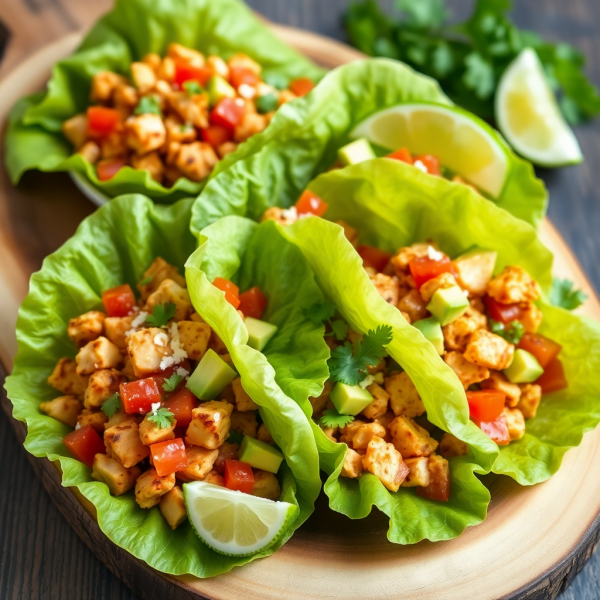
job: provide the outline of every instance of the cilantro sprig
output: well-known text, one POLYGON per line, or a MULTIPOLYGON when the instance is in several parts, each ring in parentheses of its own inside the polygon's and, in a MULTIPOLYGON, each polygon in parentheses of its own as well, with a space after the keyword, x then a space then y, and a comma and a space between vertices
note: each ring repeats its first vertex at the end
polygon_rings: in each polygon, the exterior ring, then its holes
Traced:
POLYGON ((150 114, 155 114, 162 117, 162 112, 159 105, 158 99, 154 96, 143 96, 139 101, 133 113, 137 115, 150 114))
POLYGON ((574 310, 583 304, 587 298, 586 294, 580 290, 573 289, 574 285, 573 282, 567 279, 554 278, 550 294, 550 301, 553 305, 561 307, 567 310, 574 310))
POLYGON ((490 328, 491 332, 502 337, 511 344, 518 344, 525 333, 523 325, 518 321, 514 321, 509 324, 505 324, 501 322, 494 321, 493 319, 490 319, 490 328))
POLYGON ((159 428, 163 429, 171 427, 175 421, 175 417, 173 413, 164 407, 160 407, 148 417, 148 421, 156 424, 159 428))
POLYGON ((159 304, 154 307, 151 314, 146 317, 146 323, 157 328, 163 327, 167 324, 169 320, 173 318, 176 312, 176 305, 172 302, 168 302, 163 304, 159 304))
POLYGON ((101 407, 102 412, 109 418, 113 416, 122 405, 121 399, 119 393, 115 393, 104 402, 101 407))
POLYGON ((336 428, 342 428, 354 421, 355 417, 348 415, 342 415, 336 410, 332 408, 324 411, 321 417, 317 423, 323 427, 336 428))
POLYGON ((324 335, 334 335, 338 341, 342 341, 347 337, 348 325, 342 318, 334 319, 333 318, 336 312, 336 306, 331 302, 327 301, 322 303, 318 303, 303 311, 305 316, 315 325, 319 325, 325 322, 329 324, 332 330, 332 333, 324 335))
POLYGON ((182 85, 183 89, 187 91, 191 95, 197 95, 201 94, 205 91, 198 82, 194 80, 187 80, 182 85))
POLYGON ((163 382, 163 390, 167 392, 172 392, 176 389, 179 384, 184 378, 176 373, 172 375, 163 382))

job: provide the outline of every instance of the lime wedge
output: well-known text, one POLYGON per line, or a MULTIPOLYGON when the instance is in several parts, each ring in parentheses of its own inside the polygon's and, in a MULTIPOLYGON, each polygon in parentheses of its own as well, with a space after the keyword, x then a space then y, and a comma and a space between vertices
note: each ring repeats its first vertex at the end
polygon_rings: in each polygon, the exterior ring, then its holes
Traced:
POLYGON ((494 198, 498 198, 501 194, 509 171, 507 150, 499 135, 483 121, 466 111, 452 106, 424 103, 411 103, 394 106, 376 113, 358 125, 351 133, 352 138, 366 137, 371 143, 392 150, 397 150, 406 146, 413 154, 432 154, 437 156, 443 165, 494 198))
POLYGON ((552 167, 580 163, 583 158, 577 139, 562 116, 556 102, 554 95, 547 82, 542 65, 535 51, 529 48, 522 51, 509 66, 502 77, 496 95, 496 117, 500 130, 516 151, 537 165, 552 167))
POLYGON ((297 513, 297 507, 286 502, 276 502, 200 481, 183 485, 186 509, 191 522, 197 534, 206 545, 219 553, 232 556, 247 556, 255 554, 274 544, 286 531, 297 513))

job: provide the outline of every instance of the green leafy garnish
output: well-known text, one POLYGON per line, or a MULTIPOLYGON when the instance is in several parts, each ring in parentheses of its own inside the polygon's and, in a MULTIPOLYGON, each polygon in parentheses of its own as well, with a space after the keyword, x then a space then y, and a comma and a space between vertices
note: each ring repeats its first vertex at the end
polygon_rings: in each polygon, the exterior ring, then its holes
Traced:
POLYGON ((357 340, 354 346, 348 342, 332 351, 328 364, 330 372, 330 376, 333 381, 338 381, 350 385, 356 385, 366 377, 368 367, 377 365, 386 354, 385 347, 392 341, 392 328, 388 325, 379 325, 376 330, 371 330, 364 336, 362 341, 357 340))
POLYGON ((139 282, 139 285, 144 286, 150 284, 153 280, 154 277, 152 276, 148 276, 139 282))
POLYGON ((122 405, 119 393, 115 393, 104 402, 101 407, 102 412, 109 418, 113 416, 122 405))
POLYGON ((159 105, 157 98, 154 96, 143 96, 138 103, 134 111, 135 115, 151 114, 155 114, 162 117, 162 112, 159 105))
POLYGON ((491 332, 502 337, 511 344, 518 344, 525 333, 523 325, 518 321, 514 321, 507 325, 501 322, 494 321, 493 319, 490 319, 490 326, 491 332))
POLYGON ((573 282, 567 279, 554 278, 550 294, 550 302, 554 305, 569 310, 574 310, 583 304, 587 298, 586 294, 580 290, 573 289, 573 282))
POLYGON ((336 311, 336 306, 331 302, 327 301, 322 303, 318 303, 303 311, 304 315, 315 325, 319 325, 326 321, 329 321, 334 315, 336 311))
POLYGON ((342 428, 354 421, 355 417, 348 415, 342 415, 338 413, 336 409, 328 409, 323 412, 322 417, 318 420, 318 424, 323 427, 338 428, 342 428))
POLYGON ((166 408, 160 407, 148 417, 148 421, 155 424, 162 429, 171 427, 175 421, 175 417, 173 413, 166 408))
POLYGON ((348 324, 342 319, 337 319, 330 321, 331 329, 337 341, 343 341, 347 337, 348 329, 348 324))
POLYGON ((172 375, 163 382, 163 390, 167 392, 172 392, 176 389, 179 384, 184 378, 176 373, 172 375))
POLYGON ((271 93, 260 96, 256 101, 256 107, 259 113, 263 113, 262 114, 274 111, 278 108, 278 97, 274 94, 271 93))
POLYGON ((244 436, 240 432, 232 430, 231 429, 228 437, 226 441, 229 443, 237 444, 241 444, 242 441, 244 436))
POLYGON ((194 80, 189 80, 182 83, 182 88, 187 91, 191 95, 197 95, 201 94, 205 91, 198 82, 194 80))
POLYGON ((179 129, 181 133, 185 133, 193 130, 194 128, 192 124, 190 123, 185 123, 181 125, 180 125, 179 129))
POLYGON ((147 316, 146 323, 154 327, 164 327, 168 322, 168 321, 174 317, 176 310, 175 304, 171 302, 166 302, 168 303, 156 305, 153 309, 151 314, 147 316))

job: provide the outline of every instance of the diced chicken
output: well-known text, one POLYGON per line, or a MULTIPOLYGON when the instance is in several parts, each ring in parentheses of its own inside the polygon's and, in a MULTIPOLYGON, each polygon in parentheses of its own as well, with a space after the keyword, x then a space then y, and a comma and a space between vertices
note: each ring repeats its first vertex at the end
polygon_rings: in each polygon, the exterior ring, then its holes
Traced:
POLYGON ((372 383, 366 388, 370 392, 374 399, 362 412, 365 417, 372 420, 382 416, 387 411, 390 398, 390 394, 386 390, 376 383, 372 383))
POLYGON ((142 58, 142 62, 152 68, 153 71, 157 72, 160 67, 161 63, 161 58, 159 54, 155 53, 148 53, 142 58))
POLYGON ((99 433, 103 435, 109 418, 100 410, 88 409, 87 408, 82 410, 77 419, 77 423, 80 428, 89 425, 99 433))
MULTIPOLYGON (((396 418, 396 415, 390 410, 388 410, 384 415, 375 418, 375 421, 379 423, 383 426, 387 428, 388 428, 390 423, 396 418)), ((386 437, 386 442, 391 440, 388 440, 386 437)))
POLYGON ((406 478, 401 485, 403 487, 416 487, 418 486, 425 487, 430 484, 429 457, 418 457, 416 458, 406 458, 404 461, 409 470, 409 472, 406 478))
POLYGON ((100 71, 95 74, 92 79, 90 98, 93 101, 102 102, 106 102, 110 100, 116 87, 119 85, 127 85, 127 80, 122 76, 110 71, 100 71))
MULTIPOLYGON (((124 354, 124 366, 120 372, 128 381, 132 381, 136 379, 136 376, 133 368, 133 364, 128 354, 124 354)), ((125 349, 126 351, 126 346, 125 349)))
POLYGON ((133 329, 132 323, 136 316, 132 315, 133 316, 119 317, 107 317, 104 321, 104 326, 105 336, 116 346, 121 350, 127 350, 127 341, 126 334, 133 329))
POLYGON ((88 385, 84 395, 84 404, 86 408, 96 408, 101 406, 106 400, 119 391, 120 384, 125 382, 125 378, 117 369, 102 369, 91 374, 88 385))
POLYGON ((167 145, 173 142, 180 143, 190 143, 196 141, 197 137, 197 131, 191 123, 184 123, 180 117, 172 114, 166 117, 164 121, 167 133, 167 145))
POLYGON ((400 452, 395 449, 393 444, 387 443, 381 438, 375 437, 370 442, 363 460, 363 468, 375 475, 388 490, 396 492, 409 473, 409 469, 404 462, 400 452))
POLYGON ((360 476, 363 470, 362 456, 352 449, 348 448, 345 455, 344 462, 340 475, 347 478, 356 478, 360 476))
POLYGON ((116 131, 101 139, 100 145, 102 158, 113 158, 125 156, 129 151, 126 140, 125 134, 120 131, 116 131))
POLYGON ((56 398, 53 400, 41 403, 40 409, 49 416, 73 428, 77 422, 77 418, 82 408, 80 401, 74 396, 67 395, 56 398))
POLYGON ((397 278, 386 275, 382 273, 378 273, 370 277, 370 279, 380 296, 389 304, 397 307, 400 299, 400 287, 397 278))
POLYGON ((446 459, 434 453, 429 459, 430 485, 432 487, 436 490, 436 499, 447 501, 449 498, 451 485, 449 464, 446 459))
POLYGON ((257 438, 258 440, 268 444, 275 444, 274 440, 271 434, 264 423, 259 426, 257 434, 257 438))
POLYGON ((104 440, 108 455, 113 458, 117 459, 124 467, 129 468, 137 464, 149 455, 149 448, 142 443, 139 436, 139 426, 135 423, 129 422, 123 425, 119 425, 106 429, 104 436, 104 440))
POLYGON ((118 85, 114 91, 114 102, 118 109, 126 115, 126 119, 130 115, 130 111, 135 107, 136 107, 139 101, 139 95, 137 90, 133 87, 129 85, 118 85), (127 109, 129 110, 122 110, 127 109))
POLYGON ((375 437, 385 438, 386 434, 386 429, 380 424, 376 422, 365 424, 359 427, 353 437, 352 444, 354 450, 362 450, 366 449, 371 440, 375 437))
POLYGON ((211 145, 207 143, 198 141, 188 144, 180 144, 178 149, 173 159, 173 163, 180 171, 184 176, 193 181, 199 182, 207 178, 218 161, 218 157, 211 145))
POLYGON ((95 454, 91 476, 95 479, 107 485, 112 495, 117 496, 124 494, 134 487, 137 479, 141 473, 140 469, 136 466, 127 469, 116 460, 104 454, 95 454))
POLYGON ((208 449, 197 446, 188 446, 187 451, 188 465, 177 471, 176 475, 179 480, 186 482, 204 480, 207 474, 211 472, 219 454, 219 450, 215 449, 208 449))
POLYGON ((429 248, 433 246, 435 248, 431 243, 425 242, 423 243, 417 243, 410 246, 401 248, 397 253, 390 261, 396 270, 405 273, 408 268, 410 261, 417 258, 429 255, 429 248))
POLYGON ((289 225, 293 223, 297 220, 297 215, 295 210, 289 209, 285 209, 278 207, 269 207, 263 214, 260 220, 262 222, 269 220, 273 220, 283 226, 289 225))
POLYGON ((160 66, 157 72, 157 76, 159 80, 157 83, 156 88, 159 89, 159 84, 162 82, 167 83, 168 89, 170 92, 170 83, 174 81, 176 70, 176 64, 172 57, 168 57, 163 58, 160 66))
POLYGON ((429 280, 422 285, 419 291, 424 302, 429 303, 435 293, 436 292, 441 289, 446 289, 457 285, 455 278, 452 274, 445 272, 429 280))
POLYGON ((93 141, 89 140, 78 150, 77 154, 81 155, 84 159, 91 164, 95 164, 100 158, 101 154, 101 150, 99 145, 93 141))
POLYGON ((522 413, 525 419, 533 418, 536 416, 537 410, 541 400, 542 394, 542 390, 540 386, 536 384, 523 384, 520 386, 521 390, 521 395, 517 407, 522 413))
POLYGON ((116 412, 110 418, 105 425, 105 430, 109 429, 113 427, 132 424, 139 425, 143 418, 143 416, 139 414, 127 414, 121 409, 116 412))
POLYGON ((164 165, 157 151, 153 152, 150 152, 141 156, 135 155, 131 156, 131 166, 137 170, 148 171, 152 179, 160 184, 163 179, 164 169, 164 165))
POLYGON ((168 493, 175 486, 175 473, 160 477, 154 468, 150 468, 138 478, 135 487, 135 493, 136 501, 140 507, 148 509, 159 504, 161 497, 168 493))
POLYGON ((247 435, 250 437, 257 438, 258 423, 254 412, 240 412, 235 409, 231 415, 231 429, 243 435, 247 435))
POLYGON ((520 321, 525 331, 529 333, 536 333, 543 319, 543 313, 535 304, 531 303, 526 305, 521 305, 521 314, 520 321))
POLYGON ((170 491, 163 495, 159 503, 159 508, 161 513, 171 528, 174 530, 187 520, 187 515, 184 498, 182 490, 179 486, 175 485, 170 491))
POLYGON ((62 129, 63 134, 73 145, 76 150, 80 149, 86 141, 88 136, 88 125, 87 114, 81 113, 63 122, 62 129))
POLYGON ((190 64, 196 67, 203 67, 205 64, 205 59, 203 54, 198 51, 181 45, 177 43, 170 43, 167 49, 167 55, 174 60, 190 64))
POLYGON ((227 81, 229 78, 229 68, 226 62, 220 57, 215 55, 210 55, 206 60, 206 67, 208 67, 214 75, 218 75, 227 81))
POLYGON ((239 458, 238 454, 239 448, 238 444, 225 441, 218 449, 218 455, 214 464, 214 469, 218 473, 222 475, 224 474, 225 462, 227 460, 238 460, 239 458))
POLYGON ((465 455, 468 453, 468 448, 466 443, 460 440, 450 433, 444 433, 440 441, 438 452, 446 458, 450 458, 465 455))
POLYGON ((414 420, 404 416, 399 416, 390 423, 389 428, 395 448, 399 451, 403 458, 425 456, 429 456, 436 450, 438 443, 425 429, 417 424, 414 420))
POLYGON ((481 389, 491 389, 500 391, 504 393, 506 397, 506 405, 511 408, 518 405, 521 395, 521 388, 516 384, 509 382, 507 378, 502 373, 495 371, 491 371, 489 379, 484 380, 480 383, 481 389))
POLYGON ((427 317, 428 313, 425 302, 423 300, 418 290, 413 289, 401 298, 398 304, 398 309, 403 313, 407 313, 409 322, 412 323, 427 317))
POLYGON ((353 447, 353 440, 359 428, 363 425, 367 424, 366 422, 359 419, 355 419, 349 423, 340 430, 341 435, 340 439, 340 443, 346 443, 349 447, 353 447))
POLYGON ((132 78, 135 85, 141 94, 145 94, 151 91, 155 86, 157 79, 154 69, 149 65, 143 62, 133 62, 131 65, 132 78))
POLYGON ((228 155, 232 153, 237 149, 238 145, 237 142, 229 141, 222 144, 217 147, 217 152, 218 156, 222 159, 228 155))
POLYGON ((222 356, 228 352, 227 346, 225 344, 213 329, 210 336, 209 348, 213 350, 218 354, 222 356))
POLYGON ((231 383, 235 398, 235 402, 237 411, 242 412, 246 412, 258 409, 258 406, 247 393, 242 386, 241 378, 237 377, 231 383))
POLYGON ((327 427, 323 427, 321 428, 326 437, 327 437, 336 444, 338 441, 337 436, 339 432, 339 428, 327 427))
POLYGON ((514 353, 514 345, 510 344, 503 338, 484 329, 480 329, 473 334, 469 340, 467 347, 464 353, 464 358, 476 365, 500 371, 506 368, 511 364, 514 353))
POLYGON ((153 414, 151 413, 146 414, 139 427, 139 435, 143 444, 148 445, 165 441, 175 438, 174 429, 176 424, 175 420, 167 427, 162 428, 149 419, 153 414))
POLYGON ((104 321, 106 317, 104 313, 97 311, 90 311, 70 320, 68 327, 68 334, 71 340, 79 347, 86 345, 87 343, 96 339, 104 333, 104 321))
POLYGON ((173 281, 181 287, 186 287, 185 277, 181 276, 177 268, 171 265, 160 257, 157 257, 143 274, 141 281, 137 284, 137 288, 140 293, 142 301, 145 302, 150 295, 157 290, 161 283, 168 279, 173 281))
POLYGON ((390 396, 390 407, 396 416, 416 417, 421 415, 426 411, 423 403, 414 384, 406 372, 399 372, 390 376, 385 379, 385 386, 386 390, 390 396))
POLYGON ((208 110, 209 112, 208 97, 204 94, 191 94, 186 91, 179 92, 171 92, 167 99, 170 107, 175 111, 182 121, 200 129, 205 129, 208 125, 208 110))
POLYGON ((195 321, 178 321, 179 338, 181 345, 187 354, 189 359, 196 361, 200 361, 208 349, 211 333, 211 329, 209 325, 205 323, 195 322, 195 321))
POLYGON ((125 121, 125 128, 127 145, 138 154, 144 154, 160 148, 166 142, 166 130, 161 117, 157 114, 147 113, 136 116, 132 116, 125 121))
POLYGON ((444 339, 444 345, 447 350, 456 350, 462 352, 465 350, 471 334, 478 330, 486 327, 486 316, 470 306, 462 316, 442 328, 444 339))
POLYGON ((101 336, 87 344, 80 349, 76 357, 77 366, 76 370, 78 375, 89 375, 95 371, 102 369, 112 369, 117 368, 123 363, 122 356, 118 348, 105 337, 101 336))
POLYGON ((343 228, 345 236, 348 240, 353 246, 357 247, 358 245, 360 234, 358 230, 342 220, 334 221, 343 228))
POLYGON ((503 413, 506 419, 507 426, 511 441, 521 439, 525 434, 526 425, 523 413, 517 408, 511 408, 505 407, 503 413))
POLYGON ((47 383, 65 395, 72 395, 82 399, 88 384, 89 377, 77 374, 77 365, 75 361, 65 357, 60 359, 47 381, 47 383))
POLYGON ((234 133, 234 141, 240 143, 261 132, 266 128, 267 124, 266 116, 261 114, 250 112, 246 112, 241 121, 235 128, 234 133))
POLYGON ((205 477, 203 481, 210 484, 225 487, 224 477, 214 470, 211 470, 205 477))
POLYGON ((313 417, 319 418, 326 407, 330 399, 330 395, 333 388, 333 384, 330 380, 326 380, 322 393, 317 397, 310 397, 309 400, 312 406, 313 412, 313 417))
POLYGON ((151 312, 154 307, 158 305, 165 304, 169 302, 175 304, 176 310, 175 314, 173 318, 177 322, 186 320, 191 313, 193 309, 188 291, 171 279, 165 279, 160 284, 156 290, 148 298, 146 304, 146 310, 151 312))
POLYGON ((232 405, 226 402, 220 401, 210 401, 202 404, 192 411, 193 419, 188 427, 185 440, 189 444, 199 446, 209 449, 216 449, 228 438, 231 425, 231 417, 233 409, 232 405))
POLYGON ((489 370, 484 367, 476 365, 466 360, 463 354, 452 350, 444 355, 444 360, 452 369, 456 374, 463 385, 465 390, 474 384, 489 378, 490 374, 489 370))
POLYGON ((272 473, 258 469, 254 469, 254 485, 251 494, 255 496, 272 500, 278 500, 281 494, 281 488, 277 477, 272 473))
POLYGON ((500 274, 491 280, 488 286, 487 293, 498 302, 505 304, 534 302, 541 297, 541 291, 539 285, 534 281, 524 269, 518 266, 507 266, 500 274))
POLYGON ((162 345, 155 342, 162 341, 163 329, 153 327, 140 330, 131 334, 128 338, 127 349, 135 375, 139 378, 143 378, 153 373, 161 371, 161 363, 164 358, 172 355, 173 351, 169 344, 162 345))

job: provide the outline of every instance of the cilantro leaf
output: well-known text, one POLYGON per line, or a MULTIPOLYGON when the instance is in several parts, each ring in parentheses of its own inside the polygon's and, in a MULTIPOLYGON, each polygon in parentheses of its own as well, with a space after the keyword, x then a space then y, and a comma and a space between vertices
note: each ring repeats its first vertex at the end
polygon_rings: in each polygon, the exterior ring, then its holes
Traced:
POLYGON ((176 310, 175 304, 171 302, 166 302, 168 303, 156 305, 153 309, 151 314, 147 316, 146 323, 154 327, 162 327, 166 325, 170 319, 174 317, 176 310))
POLYGON ((138 103, 133 113, 137 115, 150 114, 155 114, 162 117, 162 112, 159 105, 157 98, 154 96, 143 96, 138 103))
POLYGON ((343 341, 347 337, 348 331, 348 324, 342 319, 336 319, 330 322, 331 327, 336 340, 343 341))
POLYGON ((502 337, 511 344, 517 345, 525 333, 523 325, 518 321, 514 321, 508 325, 490 319, 490 326, 491 332, 502 337))
POLYGON ((101 407, 102 412, 109 418, 113 416, 122 405, 119 393, 115 393, 104 402, 101 407))
POLYGON ((582 305, 587 298, 587 295, 580 290, 573 289, 573 282, 567 279, 554 278, 550 295, 550 300, 551 304, 561 307, 567 310, 573 310, 582 305))
POLYGON ((191 95, 201 95, 204 91, 200 84, 194 80, 189 80, 182 83, 182 88, 187 91, 191 95))
POLYGON ((140 286, 144 286, 149 284, 153 281, 154 277, 152 276, 148 276, 140 281, 139 284, 140 286))
POLYGON ((179 384, 184 378, 176 373, 175 373, 165 380, 162 387, 164 391, 168 392, 172 392, 176 389, 179 384))
POLYGON ((309 308, 303 310, 303 315, 315 325, 319 325, 333 317, 336 310, 335 305, 331 302, 328 301, 315 304, 309 308))
POLYGON ((334 409, 326 409, 321 417, 318 421, 318 424, 323 427, 340 428, 344 427, 356 419, 354 416, 346 415, 342 415, 334 409))
POLYGON ((474 91, 477 97, 481 99, 485 99, 491 96, 495 89, 495 81, 494 72, 491 64, 476 52, 468 54, 464 61, 466 68, 463 79, 466 86, 474 91))
POLYGON ((237 444, 241 444, 243 440, 243 434, 239 432, 231 429, 228 437, 226 441, 229 443, 237 444))
POLYGON ((160 407, 148 417, 148 421, 156 424, 159 428, 163 429, 171 427, 175 421, 175 417, 173 413, 164 407, 160 407))
POLYGON ((406 15, 406 21, 409 26, 413 26, 417 28, 438 28, 449 15, 444 0, 396 0, 397 8, 406 15))

